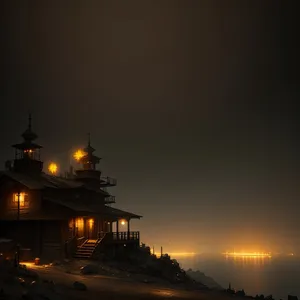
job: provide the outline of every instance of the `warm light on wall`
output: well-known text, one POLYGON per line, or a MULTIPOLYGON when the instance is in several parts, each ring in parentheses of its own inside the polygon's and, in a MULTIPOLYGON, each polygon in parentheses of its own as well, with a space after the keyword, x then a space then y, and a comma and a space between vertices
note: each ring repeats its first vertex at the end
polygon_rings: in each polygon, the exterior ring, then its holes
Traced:
POLYGON ((79 161, 87 154, 82 150, 81 149, 77 150, 73 155, 73 158, 77 161, 79 161))
POLYGON ((76 218, 75 222, 75 226, 79 229, 77 230, 83 230, 84 226, 84 222, 83 218, 76 218))
POLYGON ((89 228, 92 229, 93 229, 94 221, 93 219, 89 219, 88 224, 89 222, 89 228))
POLYGON ((13 197, 13 201, 17 206, 18 204, 18 200, 21 208, 24 207, 25 207, 25 199, 28 195, 25 193, 20 193, 18 197, 18 193, 14 193, 13 197))
POLYGON ((49 164, 48 169, 49 172, 54 175, 55 174, 57 173, 58 169, 58 165, 55 163, 53 162, 49 164))

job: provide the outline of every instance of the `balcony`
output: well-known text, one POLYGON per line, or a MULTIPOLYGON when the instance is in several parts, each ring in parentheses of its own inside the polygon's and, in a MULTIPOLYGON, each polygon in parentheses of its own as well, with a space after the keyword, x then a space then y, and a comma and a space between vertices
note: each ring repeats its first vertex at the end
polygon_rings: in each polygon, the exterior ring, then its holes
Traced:
POLYGON ((101 187, 109 187, 116 186, 117 184, 117 180, 113 178, 109 177, 101 177, 100 184, 101 187))
POLYGON ((115 199, 116 197, 111 195, 110 196, 105 198, 104 201, 105 204, 112 204, 116 202, 115 199))
POLYGON ((138 231, 132 231, 130 232, 114 232, 106 233, 108 240, 109 241, 113 243, 117 242, 121 242, 125 243, 129 241, 130 242, 135 242, 139 243, 140 235, 138 231))

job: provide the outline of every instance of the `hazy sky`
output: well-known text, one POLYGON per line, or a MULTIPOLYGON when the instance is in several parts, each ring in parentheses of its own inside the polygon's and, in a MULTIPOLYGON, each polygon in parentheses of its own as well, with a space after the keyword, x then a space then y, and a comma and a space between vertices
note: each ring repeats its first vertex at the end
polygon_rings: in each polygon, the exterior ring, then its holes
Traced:
POLYGON ((19 141, 20 134, 27 124, 27 112, 33 112, 33 127, 40 137, 39 142, 45 147, 43 154, 44 161, 54 160, 67 169, 71 150, 85 144, 88 131, 92 136, 92 143, 103 160, 100 165, 105 174, 118 179, 118 186, 111 192, 117 196, 117 206, 145 216, 142 220, 134 222, 134 228, 141 231, 142 241, 157 247, 163 246, 168 251, 218 251, 227 247, 290 249, 300 248, 299 226, 299 112, 296 108, 299 97, 299 55, 296 10, 289 1, 185 1, 122 1, 10 1, 1 1, 1 90, 2 116, 0 120, 2 137, 0 158, 3 162, 14 155, 10 145, 19 141))

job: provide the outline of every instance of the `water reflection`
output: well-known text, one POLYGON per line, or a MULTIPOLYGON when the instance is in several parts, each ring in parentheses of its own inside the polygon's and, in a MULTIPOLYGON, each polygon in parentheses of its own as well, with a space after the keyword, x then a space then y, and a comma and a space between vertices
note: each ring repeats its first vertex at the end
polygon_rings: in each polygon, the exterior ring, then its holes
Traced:
POLYGON ((231 256, 225 255, 225 259, 227 263, 230 263, 239 266, 246 266, 253 265, 251 266, 261 267, 267 265, 271 263, 271 256, 231 256))
POLYGON ((286 299, 288 294, 296 295, 300 296, 300 287, 299 283, 300 273, 300 258, 296 255, 281 255, 272 253, 272 257, 241 257, 227 257, 223 254, 205 254, 188 257, 178 257, 178 261, 184 269, 192 268, 194 270, 199 270, 207 276, 212 278, 223 287, 227 289, 229 281, 235 289, 239 290, 244 289, 248 295, 252 295, 261 294, 268 295, 272 294, 275 299, 286 299))

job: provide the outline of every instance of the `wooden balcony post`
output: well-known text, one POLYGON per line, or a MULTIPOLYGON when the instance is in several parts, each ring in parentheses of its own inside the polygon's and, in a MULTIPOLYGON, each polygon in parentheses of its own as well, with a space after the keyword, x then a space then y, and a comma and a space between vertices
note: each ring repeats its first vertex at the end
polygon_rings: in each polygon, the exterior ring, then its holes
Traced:
POLYGON ((130 219, 128 219, 127 222, 127 239, 130 240, 130 219))
POLYGON ((117 239, 119 239, 119 220, 117 220, 116 223, 116 229, 117 235, 117 239))
POLYGON ((73 231, 73 237, 77 236, 76 235, 76 221, 75 216, 72 220, 72 225, 73 229, 72 227, 73 231))

